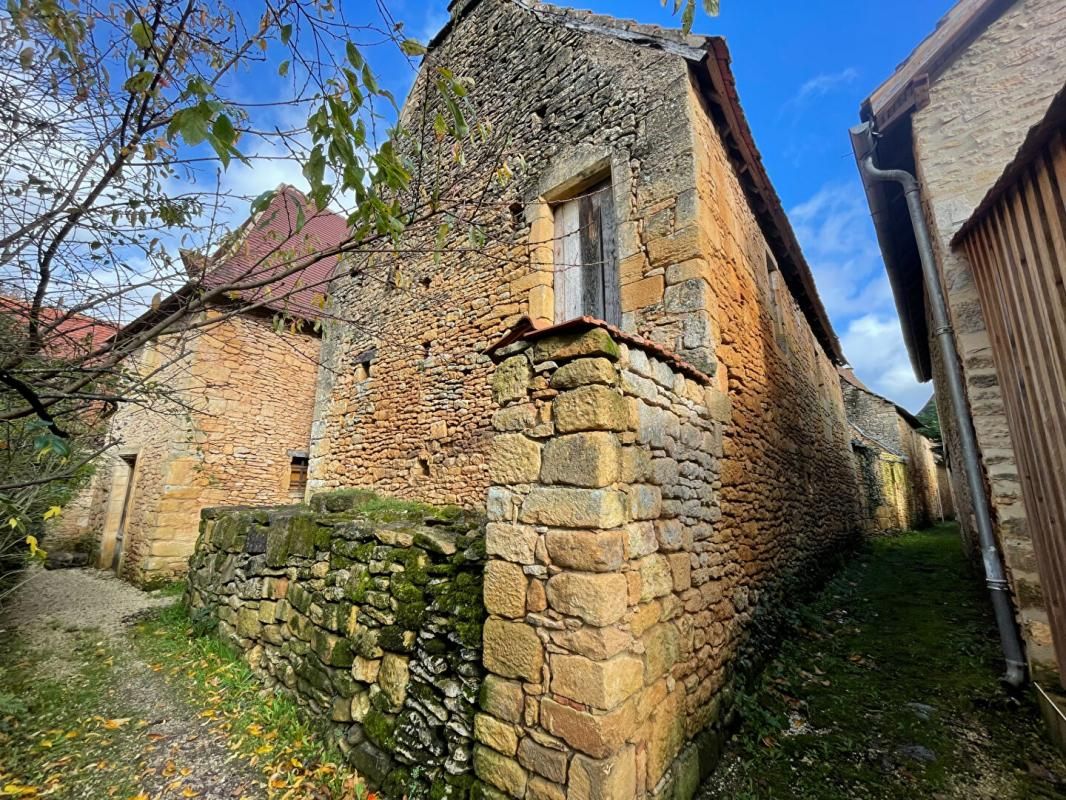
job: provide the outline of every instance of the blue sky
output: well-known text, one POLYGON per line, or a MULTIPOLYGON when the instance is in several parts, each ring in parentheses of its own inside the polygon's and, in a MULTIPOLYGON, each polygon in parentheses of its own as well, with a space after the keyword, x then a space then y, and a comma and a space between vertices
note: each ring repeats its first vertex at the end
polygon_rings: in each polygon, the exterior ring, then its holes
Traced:
MULTIPOLYGON (((819 290, 852 365, 867 385, 916 412, 930 396, 932 386, 916 384, 905 352, 892 299, 850 149, 847 128, 857 122, 859 104, 931 30, 951 5, 951 0, 894 0, 890 14, 883 3, 824 0, 791 3, 784 0, 722 0, 721 15, 713 19, 699 13, 693 30, 727 37, 741 100, 770 176, 787 210, 816 277, 819 290)), ((391 0, 386 4, 395 18, 404 21, 406 34, 425 41, 447 20, 447 0, 391 0)), ((573 0, 572 5, 638 21, 676 26, 679 20, 655 0, 573 0)), ((413 69, 394 53, 373 61, 380 79, 402 98, 413 78, 413 69)), ((258 165, 252 174, 232 178, 255 183, 248 193, 255 194, 284 180, 301 183, 298 175, 274 174, 258 165)), ((375 6, 341 2, 350 19, 370 11, 375 6)))

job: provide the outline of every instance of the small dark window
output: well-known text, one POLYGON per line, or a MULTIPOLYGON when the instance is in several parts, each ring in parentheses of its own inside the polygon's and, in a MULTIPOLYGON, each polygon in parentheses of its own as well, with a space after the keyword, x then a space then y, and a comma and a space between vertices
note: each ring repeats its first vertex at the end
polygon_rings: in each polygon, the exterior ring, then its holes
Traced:
POLYGON ((614 208, 610 180, 584 190, 580 196, 554 207, 555 318, 558 323, 581 316, 590 316, 615 325, 621 325, 620 284, 616 257, 614 208))
POLYGON ((361 382, 370 378, 372 371, 372 364, 376 357, 376 348, 370 348, 361 352, 353 358, 353 363, 356 381, 361 382))
POLYGON ((295 454, 291 456, 290 467, 289 490, 291 494, 302 496, 307 486, 308 475, 309 457, 305 454, 295 454))

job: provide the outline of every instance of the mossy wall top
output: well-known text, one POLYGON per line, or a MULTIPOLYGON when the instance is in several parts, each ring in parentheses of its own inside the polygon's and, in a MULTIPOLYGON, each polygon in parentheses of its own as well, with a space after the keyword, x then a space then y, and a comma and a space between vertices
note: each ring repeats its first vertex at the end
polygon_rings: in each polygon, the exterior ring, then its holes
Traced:
POLYGON ((188 598, 194 614, 214 615, 220 635, 246 651, 248 660, 269 685, 284 687, 316 714, 332 719, 340 742, 357 768, 392 797, 466 797, 471 785, 470 756, 474 708, 481 679, 483 524, 480 518, 460 511, 384 499, 364 491, 340 491, 314 497, 311 505, 265 509, 205 509, 196 550, 190 564, 188 598))

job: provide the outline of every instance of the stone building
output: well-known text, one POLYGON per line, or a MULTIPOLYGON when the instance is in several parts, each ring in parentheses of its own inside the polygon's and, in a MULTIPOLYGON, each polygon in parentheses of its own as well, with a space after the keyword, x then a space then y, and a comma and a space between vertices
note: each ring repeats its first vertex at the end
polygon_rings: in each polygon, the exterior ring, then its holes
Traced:
MULTIPOLYGON (((951 241, 1016 154, 1031 127, 1042 119, 1066 79, 1066 8, 1060 0, 960 0, 937 27, 862 105, 861 116, 877 131, 875 162, 882 169, 899 168, 916 176, 953 327, 954 345, 960 357, 991 504, 991 511, 1026 642, 1028 662, 1035 675, 1056 671, 1048 614, 1019 472, 1016 448, 1008 424, 1002 382, 971 264, 961 250, 952 247, 951 241)), ((900 315, 904 338, 918 379, 934 381, 947 459, 954 465, 962 464, 959 438, 925 298, 917 247, 903 196, 897 184, 879 183, 866 186, 875 225, 900 315)), ((962 469, 953 469, 953 493, 965 540, 975 560, 979 560, 972 504, 962 469)))
POLYGON ((940 469, 933 443, 920 433, 922 423, 905 409, 871 390, 857 378, 851 370, 842 368, 839 372, 847 417, 853 431, 852 445, 856 456, 865 514, 869 531, 880 533, 919 529, 946 518, 947 510, 940 494, 940 469))
POLYGON ((790 225, 761 162, 737 98, 725 42, 538 3, 456 0, 449 21, 433 41, 401 116, 409 130, 422 131, 415 183, 451 212, 449 228, 412 226, 397 249, 354 262, 330 292, 334 311, 349 322, 325 334, 311 450, 310 490, 362 487, 405 498, 487 509, 483 713, 475 719, 474 765, 492 797, 690 797, 715 754, 743 668, 771 645, 779 611, 847 548, 861 528, 858 488, 837 368, 845 361, 790 225), (477 88, 458 99, 478 133, 437 160, 439 126, 419 121, 451 119, 435 86, 442 67, 477 88))
MULTIPOLYGON (((48 536, 56 543, 87 537, 94 541, 99 565, 141 584, 182 575, 195 544, 200 510, 206 506, 275 504, 303 500, 320 340, 311 324, 277 326, 276 316, 312 322, 320 312, 321 282, 332 274, 336 259, 325 259, 272 287, 272 298, 249 289, 244 296, 220 302, 188 320, 188 329, 162 337, 141 349, 130 362, 139 374, 166 387, 166 395, 144 404, 125 404, 112 418, 108 432, 119 444, 102 459, 89 486, 65 513, 61 525, 48 536), (255 310, 239 310, 265 300, 255 310)), ((296 232, 297 209, 307 199, 291 187, 281 187, 270 206, 245 223, 196 278, 195 286, 209 286, 282 267, 273 263, 274 256, 338 243, 346 233, 346 222, 335 214, 306 211, 306 225, 296 232)), ((164 301, 157 308, 127 325, 119 335, 129 335, 177 308, 187 287, 164 301)))

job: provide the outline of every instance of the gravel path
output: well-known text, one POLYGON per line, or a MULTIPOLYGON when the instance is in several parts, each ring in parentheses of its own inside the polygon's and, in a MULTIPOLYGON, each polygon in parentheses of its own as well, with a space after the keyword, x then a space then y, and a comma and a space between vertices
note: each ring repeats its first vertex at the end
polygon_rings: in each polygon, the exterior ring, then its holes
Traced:
POLYGON ((135 717, 143 740, 141 791, 152 800, 189 797, 211 800, 265 797, 261 773, 233 756, 223 737, 192 707, 173 692, 158 672, 141 660, 129 642, 127 625, 145 612, 174 603, 176 598, 143 592, 105 572, 90 569, 49 571, 38 569, 31 572, 3 612, 0 629, 15 633, 30 647, 48 655, 40 666, 54 675, 72 673, 85 656, 75 650, 76 632, 99 633, 115 655, 112 675, 115 689, 107 694, 109 706, 97 711, 104 718, 135 717))

